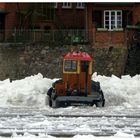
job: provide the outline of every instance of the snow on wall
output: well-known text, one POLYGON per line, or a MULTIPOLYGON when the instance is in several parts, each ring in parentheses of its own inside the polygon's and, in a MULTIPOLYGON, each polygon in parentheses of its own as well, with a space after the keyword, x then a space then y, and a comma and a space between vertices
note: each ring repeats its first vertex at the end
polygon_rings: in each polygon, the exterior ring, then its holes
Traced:
MULTIPOLYGON (((9 79, 2 81, 0 81, 0 106, 19 106, 38 107, 44 107, 46 106, 45 102, 47 90, 51 87, 52 83, 57 79, 52 79, 44 78, 40 73, 38 74, 33 76, 27 77, 25 79, 13 81, 11 83, 9 79)), ((128 75, 124 76, 121 77, 121 79, 113 75, 110 77, 103 76, 99 75, 96 74, 98 73, 94 73, 92 77, 93 80, 98 81, 99 81, 102 89, 104 93, 106 102, 106 106, 115 106, 136 107, 140 107, 140 75, 135 75, 137 76, 132 77, 128 75)))

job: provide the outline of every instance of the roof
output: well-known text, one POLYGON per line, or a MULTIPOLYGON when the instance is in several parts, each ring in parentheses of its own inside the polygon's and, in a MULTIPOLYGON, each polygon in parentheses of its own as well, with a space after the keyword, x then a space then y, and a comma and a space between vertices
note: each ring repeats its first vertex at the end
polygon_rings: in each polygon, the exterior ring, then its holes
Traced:
POLYGON ((74 59, 79 60, 92 61, 93 59, 88 53, 84 52, 70 52, 64 55, 64 59, 74 59))

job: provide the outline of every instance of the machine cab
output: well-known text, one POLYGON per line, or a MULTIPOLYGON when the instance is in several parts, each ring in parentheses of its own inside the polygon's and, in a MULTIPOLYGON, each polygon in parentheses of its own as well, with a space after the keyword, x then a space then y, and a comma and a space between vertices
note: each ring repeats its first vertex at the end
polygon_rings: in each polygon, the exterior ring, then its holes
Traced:
POLYGON ((85 93, 87 95, 91 93, 91 84, 92 68, 92 62, 93 60, 91 56, 85 52, 71 52, 73 53, 69 53, 64 56, 63 65, 63 79, 66 84, 67 82, 68 88, 72 89, 76 91, 76 93, 81 93, 79 94, 85 93))
POLYGON ((73 52, 74 53, 69 53, 64 56, 63 67, 63 73, 72 74, 80 74, 82 72, 87 72, 89 75, 92 74, 92 62, 93 60, 91 56, 90 56, 85 52, 81 52, 77 53, 73 52))
POLYGON ((92 65, 93 59, 88 53, 84 52, 70 52, 66 54, 63 59, 63 78, 54 82, 52 86, 48 91, 47 95, 49 96, 49 106, 51 107, 55 107, 53 108, 67 105, 65 106, 76 104, 87 104, 94 105, 94 104, 98 107, 103 107, 105 102, 104 96, 102 90, 101 90, 99 82, 96 82, 92 81, 91 77, 92 75, 92 65))

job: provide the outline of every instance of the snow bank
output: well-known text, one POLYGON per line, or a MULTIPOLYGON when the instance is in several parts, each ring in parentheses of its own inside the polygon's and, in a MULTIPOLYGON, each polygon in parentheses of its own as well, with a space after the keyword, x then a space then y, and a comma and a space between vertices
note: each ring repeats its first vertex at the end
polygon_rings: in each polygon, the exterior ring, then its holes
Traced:
POLYGON ((40 74, 37 75, 24 78, 26 79, 18 80, 10 82, 10 80, 8 79, 4 81, 0 81, 0 106, 22 106, 37 107, 41 107, 45 106, 45 97, 48 89, 51 85, 53 81, 53 80, 45 78, 40 74))
MULTIPOLYGON (((47 106, 45 104, 46 94, 48 90, 56 79, 51 79, 45 78, 40 74, 36 74, 38 75, 31 76, 21 80, 12 81, 11 83, 9 79, 2 81, 0 81, 0 106, 18 106, 39 107, 43 107, 47 106)), ((129 76, 130 75, 123 76, 119 78, 113 75, 110 77, 103 76, 99 75, 96 74, 98 73, 94 73, 92 77, 93 80, 98 81, 99 81, 102 89, 104 93, 106 101, 106 106, 114 106, 135 107, 140 107, 140 75, 137 75, 133 77, 129 76)))
POLYGON ((135 75, 137 76, 132 77, 129 75, 123 76, 120 78, 117 77, 113 75, 110 77, 103 76, 99 75, 96 74, 98 73, 94 73, 92 77, 93 80, 98 81, 100 82, 101 88, 103 91, 105 96, 106 102, 106 106, 117 106, 134 107, 140 107, 140 75, 135 75))

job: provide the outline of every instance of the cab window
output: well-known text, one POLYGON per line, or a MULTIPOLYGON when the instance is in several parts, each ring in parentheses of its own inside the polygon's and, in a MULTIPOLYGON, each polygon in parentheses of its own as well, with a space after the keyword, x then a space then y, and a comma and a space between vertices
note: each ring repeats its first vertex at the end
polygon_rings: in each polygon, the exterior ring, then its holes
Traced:
POLYGON ((64 63, 64 69, 65 71, 76 72, 77 70, 77 61, 75 60, 65 60, 64 63))

